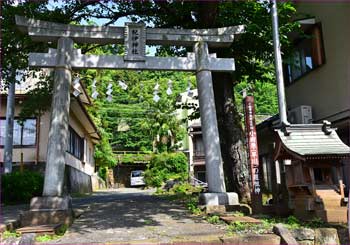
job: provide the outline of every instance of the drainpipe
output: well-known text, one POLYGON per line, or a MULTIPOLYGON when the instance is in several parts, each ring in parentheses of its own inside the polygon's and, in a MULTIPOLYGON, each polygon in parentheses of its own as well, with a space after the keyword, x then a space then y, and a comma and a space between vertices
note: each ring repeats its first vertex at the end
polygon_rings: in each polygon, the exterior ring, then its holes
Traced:
POLYGON ((282 66, 282 60, 281 55, 279 35, 278 29, 278 22, 277 7, 276 0, 270 0, 271 2, 271 15, 272 19, 273 41, 274 45, 275 63, 275 69, 277 85, 278 97, 279 110, 280 120, 281 127, 290 125, 287 118, 286 107, 286 103, 284 87, 284 82, 282 66))

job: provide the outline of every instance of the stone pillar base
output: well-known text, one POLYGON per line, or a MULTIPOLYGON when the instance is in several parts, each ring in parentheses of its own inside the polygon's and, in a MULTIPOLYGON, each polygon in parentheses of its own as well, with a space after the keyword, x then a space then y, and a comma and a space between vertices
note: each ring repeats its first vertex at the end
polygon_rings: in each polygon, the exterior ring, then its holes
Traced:
POLYGON ((199 197, 199 205, 213 206, 224 205, 240 205, 239 201, 238 194, 234 192, 225 192, 221 193, 201 193, 199 197))
POLYGON ((233 209, 240 206, 238 195, 239 194, 232 192, 228 193, 222 192, 224 193, 201 193, 199 197, 199 205, 203 206, 205 208, 205 212, 208 214, 223 214, 233 209))
POLYGON ((21 227, 28 226, 44 225, 53 224, 63 224, 70 225, 73 221, 74 214, 72 207, 71 198, 68 196, 64 197, 35 197, 31 199, 30 206, 30 210, 20 213, 20 223, 21 227))

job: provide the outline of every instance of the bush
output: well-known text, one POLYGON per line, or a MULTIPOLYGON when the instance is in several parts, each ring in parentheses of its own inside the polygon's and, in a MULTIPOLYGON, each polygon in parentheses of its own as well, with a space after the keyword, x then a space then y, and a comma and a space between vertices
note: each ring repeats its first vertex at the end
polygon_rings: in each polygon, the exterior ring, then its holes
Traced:
POLYGON ((106 167, 100 167, 98 171, 98 176, 102 178, 106 183, 107 180, 107 174, 108 168, 106 167))
POLYGON ((1 197, 4 203, 7 204, 24 203, 30 201, 31 198, 35 196, 41 196, 43 191, 44 177, 40 173, 31 171, 26 171, 20 172, 16 171, 11 173, 5 174, 1 176, 1 186, 2 190, 1 197))
POLYGON ((151 160, 147 167, 147 169, 144 174, 145 178, 146 185, 150 186, 159 187, 167 180, 171 179, 186 180, 188 173, 188 162, 187 158, 184 153, 180 152, 176 153, 164 153, 166 152, 160 154, 154 155, 151 160))

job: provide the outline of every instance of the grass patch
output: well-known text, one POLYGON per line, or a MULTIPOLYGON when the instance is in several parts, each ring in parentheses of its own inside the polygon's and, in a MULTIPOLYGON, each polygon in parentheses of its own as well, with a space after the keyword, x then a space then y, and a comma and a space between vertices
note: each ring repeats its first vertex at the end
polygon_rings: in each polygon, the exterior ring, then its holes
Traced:
POLYGON ((65 225, 61 225, 56 231, 56 234, 54 235, 47 235, 49 234, 40 235, 36 236, 35 241, 38 242, 46 242, 59 239, 60 238, 64 235, 68 228, 68 226, 64 224, 65 225))
POLYGON ((15 232, 16 231, 11 231, 5 230, 7 231, 4 231, 1 235, 3 239, 14 238, 22 236, 20 234, 15 232))
POLYGON ((228 234, 247 233, 261 234, 265 234, 272 233, 273 226, 279 223, 283 224, 286 228, 291 230, 295 229, 306 228, 311 228, 311 229, 323 227, 330 227, 330 225, 326 223, 319 219, 314 219, 307 222, 303 222, 298 219, 294 216, 290 216, 286 218, 272 217, 263 216, 259 218, 262 222, 258 224, 239 222, 237 221, 227 225, 227 230, 228 234))
POLYGON ((208 223, 215 224, 219 224, 223 222, 221 221, 219 216, 215 215, 211 215, 213 216, 207 216, 206 219, 208 223))
POLYGON ((44 234, 46 235, 40 235, 36 236, 35 241, 38 242, 50 242, 48 241, 56 240, 62 237, 62 235, 50 235, 44 234))

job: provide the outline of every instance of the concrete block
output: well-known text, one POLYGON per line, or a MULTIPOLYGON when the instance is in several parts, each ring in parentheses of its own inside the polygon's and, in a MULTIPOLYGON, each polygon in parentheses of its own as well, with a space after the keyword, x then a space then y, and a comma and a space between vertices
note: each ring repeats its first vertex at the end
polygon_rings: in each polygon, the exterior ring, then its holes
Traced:
POLYGON ((281 224, 278 224, 273 227, 273 232, 281 237, 281 240, 282 244, 291 245, 293 245, 298 244, 298 243, 289 230, 286 228, 281 224))
POLYGON ((50 211, 67 210, 72 209, 72 204, 71 197, 67 196, 63 197, 53 197, 48 196, 44 197, 34 197, 31 199, 30 206, 30 210, 33 211, 46 211, 44 210, 50 211))
POLYGON ((340 244, 340 243, 337 231, 335 228, 317 228, 319 229, 315 229, 315 240, 314 244, 316 245, 331 244, 335 245, 336 244, 340 244))
POLYGON ((225 193, 201 193, 199 197, 199 204, 202 205, 207 205, 211 206, 216 205, 239 205, 239 201, 238 194, 233 192, 227 193, 223 192, 225 193))

